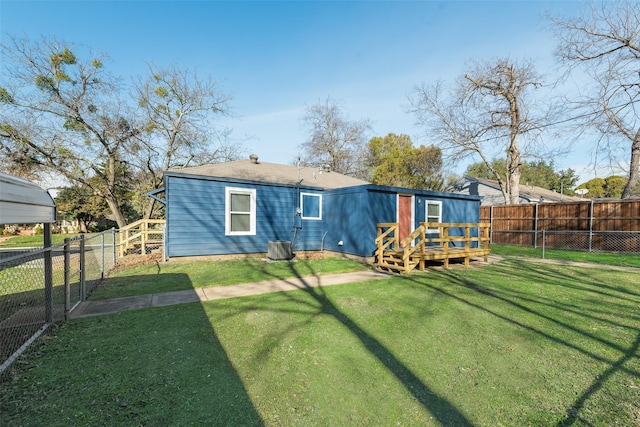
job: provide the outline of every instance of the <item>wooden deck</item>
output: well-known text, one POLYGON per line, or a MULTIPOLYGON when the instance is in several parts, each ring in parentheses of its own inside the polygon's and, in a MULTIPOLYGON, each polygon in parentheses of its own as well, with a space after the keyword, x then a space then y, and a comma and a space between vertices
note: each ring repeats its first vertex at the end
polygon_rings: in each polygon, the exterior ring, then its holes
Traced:
POLYGON ((482 256, 487 263, 490 251, 489 244, 489 223, 423 223, 407 237, 400 241, 398 240, 398 223, 377 223, 376 252, 376 265, 379 270, 403 274, 411 271, 416 268, 422 270, 426 268, 426 261, 442 262, 445 268, 449 268, 449 261, 453 259, 464 259, 464 265, 468 266, 471 258, 482 256))

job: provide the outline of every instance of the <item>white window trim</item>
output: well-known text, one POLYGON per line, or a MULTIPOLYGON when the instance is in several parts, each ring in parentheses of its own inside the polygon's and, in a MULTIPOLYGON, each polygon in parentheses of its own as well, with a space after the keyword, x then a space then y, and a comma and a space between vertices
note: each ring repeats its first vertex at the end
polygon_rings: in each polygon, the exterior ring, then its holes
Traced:
POLYGON ((225 187, 225 235, 230 236, 256 235, 256 189, 246 188, 225 187), (231 205, 231 194, 250 194, 250 231, 231 231, 231 213, 230 209, 231 205))
MULTIPOLYGON (((438 205, 439 207, 439 214, 437 223, 438 222, 442 223, 442 201, 430 200, 424 200, 425 218, 425 222, 428 222, 429 215, 428 214, 428 209, 429 205, 438 205)), ((431 233, 435 232, 439 232, 439 228, 427 228, 426 231, 431 233)))
POLYGON ((306 220, 321 220, 322 218, 322 194, 312 193, 307 193, 301 192, 300 195, 301 218, 301 219, 306 220), (304 216, 304 208, 303 204, 304 196, 309 196, 318 197, 319 207, 319 216, 315 217, 308 216, 304 216))

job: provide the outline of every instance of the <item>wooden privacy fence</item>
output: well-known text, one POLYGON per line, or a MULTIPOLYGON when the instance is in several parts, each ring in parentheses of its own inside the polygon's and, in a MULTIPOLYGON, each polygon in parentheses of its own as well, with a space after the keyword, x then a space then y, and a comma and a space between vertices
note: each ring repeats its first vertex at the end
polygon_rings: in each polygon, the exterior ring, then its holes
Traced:
POLYGON ((595 251, 640 252, 640 200, 587 200, 574 202, 484 206, 480 208, 480 217, 482 222, 491 223, 491 243, 539 247, 545 245, 550 248, 566 247, 569 239, 573 249, 595 251))

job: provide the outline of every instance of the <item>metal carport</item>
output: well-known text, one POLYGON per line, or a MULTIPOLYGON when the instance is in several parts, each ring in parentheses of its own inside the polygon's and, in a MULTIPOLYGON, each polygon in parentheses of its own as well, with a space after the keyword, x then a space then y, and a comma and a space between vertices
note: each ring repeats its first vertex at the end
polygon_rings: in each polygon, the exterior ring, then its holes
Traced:
POLYGON ((33 183, 24 179, 0 172, 0 224, 40 224, 49 225, 56 222, 56 211, 55 204, 50 194, 45 190, 33 183))
MULTIPOLYGON (((44 232, 44 244, 41 250, 44 263, 44 306, 45 324, 21 346, 10 358, 0 365, 1 374, 9 365, 31 342, 39 337, 53 322, 53 277, 52 254, 52 224, 56 222, 56 207, 53 199, 48 192, 30 181, 0 172, 0 224, 43 224, 44 232)), ((0 260, 0 271, 11 265, 11 258, 21 257, 22 255, 12 257, 0 260)))

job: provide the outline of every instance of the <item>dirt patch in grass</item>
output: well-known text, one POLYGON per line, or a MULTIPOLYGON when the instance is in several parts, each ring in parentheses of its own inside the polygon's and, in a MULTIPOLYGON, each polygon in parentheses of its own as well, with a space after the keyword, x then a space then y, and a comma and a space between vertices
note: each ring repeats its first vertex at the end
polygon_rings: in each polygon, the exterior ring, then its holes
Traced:
POLYGON ((146 255, 139 255, 135 254, 126 256, 118 259, 115 267, 111 270, 107 276, 121 270, 133 267, 156 264, 163 262, 161 253, 153 253, 146 255))

